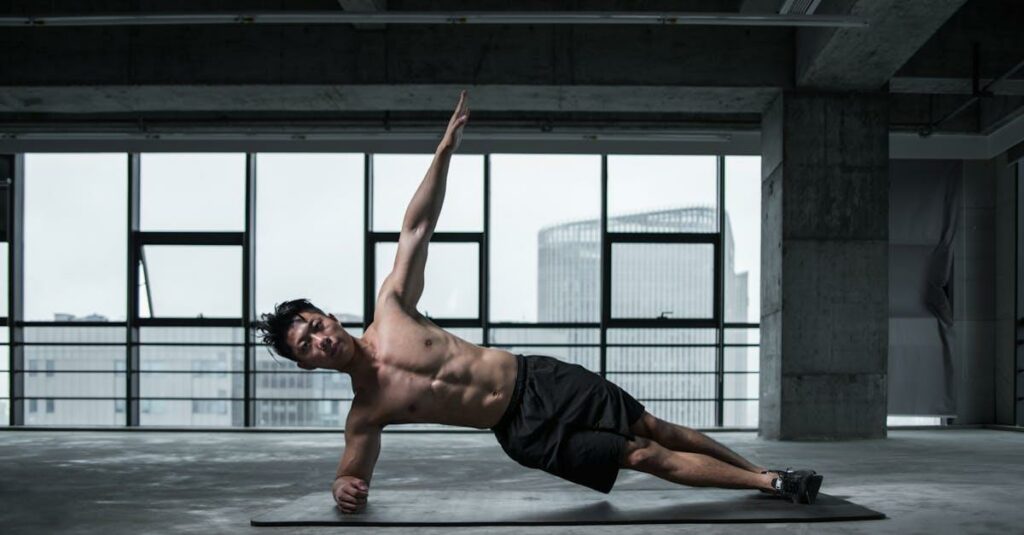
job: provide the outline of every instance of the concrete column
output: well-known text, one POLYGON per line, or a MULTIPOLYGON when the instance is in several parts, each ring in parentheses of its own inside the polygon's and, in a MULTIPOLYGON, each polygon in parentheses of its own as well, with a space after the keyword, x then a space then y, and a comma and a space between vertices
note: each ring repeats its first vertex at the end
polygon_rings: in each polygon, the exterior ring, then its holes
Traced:
POLYGON ((885 437, 886 431, 886 381, 888 334, 888 109, 885 95, 867 94, 784 92, 768 107, 762 118, 762 271, 760 435, 770 439, 841 439, 885 437))

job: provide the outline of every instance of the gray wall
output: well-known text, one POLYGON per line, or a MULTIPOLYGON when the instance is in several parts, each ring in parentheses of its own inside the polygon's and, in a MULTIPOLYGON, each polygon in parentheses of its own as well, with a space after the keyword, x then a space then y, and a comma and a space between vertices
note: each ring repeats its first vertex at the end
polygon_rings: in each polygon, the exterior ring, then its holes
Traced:
POLYGON ((1015 310, 1015 299, 1019 290, 1016 286, 1016 213, 1017 203, 1015 182, 1016 178, 1015 166, 1004 154, 995 159, 994 178, 995 197, 994 202, 994 283, 995 287, 994 312, 995 337, 994 342, 994 423, 1010 425, 1014 423, 1014 382, 1016 377, 1014 320, 1015 310))
POLYGON ((953 288, 957 407, 955 424, 978 424, 989 423, 1012 424, 1014 416, 1015 345, 1014 340, 1014 301, 1017 291, 1015 279, 1015 225, 1016 219, 1015 172, 1005 153, 991 160, 963 160, 962 199, 954 245, 954 265, 953 288))
POLYGON ((993 160, 964 161, 963 186, 963 204, 954 248, 954 314, 957 345, 957 382, 958 402, 956 424, 991 423, 994 417, 993 378, 993 364, 995 345, 995 285, 994 281, 995 253, 995 170, 997 163, 993 160))

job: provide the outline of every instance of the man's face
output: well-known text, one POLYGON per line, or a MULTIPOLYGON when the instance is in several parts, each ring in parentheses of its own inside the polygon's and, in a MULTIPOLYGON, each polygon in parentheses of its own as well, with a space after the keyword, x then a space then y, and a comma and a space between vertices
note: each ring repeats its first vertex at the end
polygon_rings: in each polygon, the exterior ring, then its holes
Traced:
POLYGON ((305 311, 298 314, 287 334, 287 342, 300 367, 306 369, 324 368, 329 369, 339 369, 351 360, 354 348, 352 338, 332 315, 324 315, 314 311, 305 311))

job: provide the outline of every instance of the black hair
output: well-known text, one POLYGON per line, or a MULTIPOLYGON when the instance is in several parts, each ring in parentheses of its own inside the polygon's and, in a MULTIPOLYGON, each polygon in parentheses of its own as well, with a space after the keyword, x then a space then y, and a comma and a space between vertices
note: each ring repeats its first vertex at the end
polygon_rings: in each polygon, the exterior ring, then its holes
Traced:
POLYGON ((277 354, 294 361, 298 361, 287 343, 287 334, 291 326, 296 320, 301 312, 313 311, 326 315, 322 310, 304 298, 281 302, 275 306, 274 312, 262 314, 255 326, 261 331, 262 342, 274 349, 277 354))

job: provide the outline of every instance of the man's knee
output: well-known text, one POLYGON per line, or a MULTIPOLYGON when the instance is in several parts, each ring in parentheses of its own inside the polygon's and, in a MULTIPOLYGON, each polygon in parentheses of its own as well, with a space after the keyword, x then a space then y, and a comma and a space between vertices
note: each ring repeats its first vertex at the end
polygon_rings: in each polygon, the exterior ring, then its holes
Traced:
POLYGON ((630 427, 630 430, 637 436, 650 439, 654 439, 659 426, 664 423, 659 420, 648 412, 644 412, 630 427))
POLYGON ((627 441, 620 462, 620 467, 643 471, 650 471, 660 462, 663 449, 658 443, 638 435, 635 440, 627 441))

